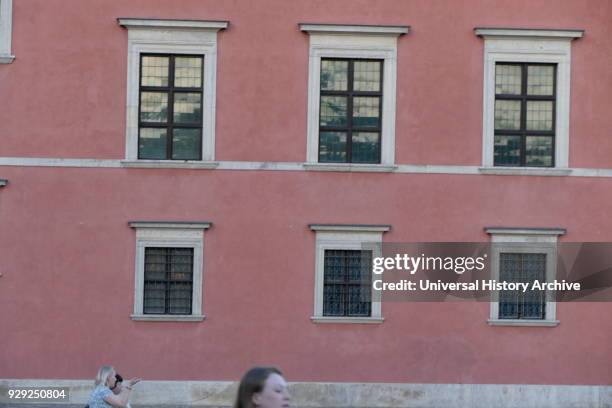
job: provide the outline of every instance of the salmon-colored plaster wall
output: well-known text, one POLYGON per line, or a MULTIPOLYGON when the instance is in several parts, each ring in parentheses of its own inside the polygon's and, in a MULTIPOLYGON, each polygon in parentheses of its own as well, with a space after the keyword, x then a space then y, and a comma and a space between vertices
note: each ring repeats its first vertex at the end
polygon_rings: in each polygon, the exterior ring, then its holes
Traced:
POLYGON ((489 303, 384 303, 382 325, 313 324, 310 319, 313 310, 315 233, 309 230, 308 223, 391 223, 393 229, 383 237, 385 242, 487 240, 482 227, 494 225, 568 228, 563 241, 612 241, 612 222, 609 217, 612 194, 608 179, 380 174, 330 174, 298 172, 24 168, 2 168, 10 183, 0 191, 1 304, 0 325, 5 333, 0 354, 0 378, 90 378, 102 362, 112 362, 126 372, 152 379, 236 379, 245 368, 256 363, 275 363, 284 368, 292 380, 463 383, 606 384, 612 380, 610 371, 612 322, 607 318, 609 303, 560 303, 557 314, 561 324, 556 328, 492 327, 487 324, 489 303), (135 232, 126 224, 131 220, 211 220, 214 226, 205 233, 203 310, 207 317, 203 323, 134 322, 129 318, 133 307, 135 232))
POLYGON ((5 103, 0 111, 1 135, 0 156, 100 158, 125 158, 125 124, 127 31, 116 23, 116 17, 229 20, 230 27, 218 35, 216 159, 224 160, 305 162, 308 71, 308 35, 298 31, 298 22, 364 24, 411 25, 411 33, 398 39, 396 158, 397 163, 475 165, 481 164, 482 124, 483 40, 473 35, 474 26, 586 29, 585 37, 572 44, 570 163, 571 167, 612 168, 612 142, 608 134, 612 101, 607 90, 612 88, 612 49, 610 20, 612 5, 606 0, 516 0, 508 1, 462 0, 332 0, 293 1, 279 0, 235 1, 205 0, 21 0, 14 3, 13 40, 14 63, 0 67, 0 95, 5 103))
MULTIPOLYGON (((153 379, 236 380, 249 365, 265 363, 281 365, 290 380, 446 383, 610 384, 612 322, 609 303, 559 303, 556 312, 561 324, 554 328, 488 326, 489 303, 384 303, 382 325, 313 324, 315 233, 309 230, 308 223, 392 224, 383 241, 487 241, 484 226, 566 227, 565 241, 612 241, 612 188, 610 178, 482 176, 478 175, 340 173, 163 169, 109 169, 0 166, 0 178, 10 180, 0 194, 0 378, 90 378, 102 363, 116 364, 124 374, 153 379), (205 232, 203 306, 206 320, 200 323, 132 322, 134 287, 135 233, 126 223, 133 220, 207 220, 214 226, 205 232)), ((412 32, 398 41, 396 163, 480 165, 482 137, 483 40, 472 34, 475 26, 586 29, 585 37, 572 43, 570 163, 571 167, 612 168, 611 114, 612 4, 603 0, 514 0, 510 1, 398 0, 19 0, 13 2, 13 64, 0 65, 0 157, 125 158, 125 123, 127 31, 116 24, 117 17, 230 20, 230 27, 218 36, 216 159, 225 160, 301 162, 305 160, 308 68, 308 36, 298 30, 297 22, 411 25, 412 32)))

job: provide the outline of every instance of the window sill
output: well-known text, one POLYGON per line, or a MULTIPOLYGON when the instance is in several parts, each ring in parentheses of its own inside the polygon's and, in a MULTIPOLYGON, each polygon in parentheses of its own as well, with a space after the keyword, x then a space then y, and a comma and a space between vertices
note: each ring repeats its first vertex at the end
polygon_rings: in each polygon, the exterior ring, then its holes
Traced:
POLYGON ((8 180, 4 179, 0 179, 0 187, 6 186, 8 184, 8 180))
POLYGON ((145 315, 131 315, 131 319, 135 321, 157 321, 164 322, 168 321, 173 322, 200 322, 205 320, 206 315, 160 315, 149 314, 145 315))
POLYGON ((6 54, 0 54, 0 64, 9 64, 13 62, 15 58, 15 56, 14 55, 6 54))
POLYGON ((310 320, 314 323, 326 323, 359 324, 380 324, 384 322, 384 318, 380 317, 339 317, 317 316, 313 316, 310 320))
POLYGON ((218 167, 219 163, 210 161, 184 161, 162 160, 121 160, 121 166, 127 168, 176 168, 199 169, 214 169, 218 167))
POLYGON ((519 326, 542 327, 555 327, 560 324, 560 320, 534 320, 512 319, 488 319, 488 324, 492 326, 519 326))
POLYGON ((303 163, 303 169, 310 171, 317 171, 340 172, 393 172, 398 167, 394 165, 376 164, 354 164, 332 163, 303 163))
POLYGON ((550 168, 528 167, 479 167, 479 171, 481 174, 494 175, 514 175, 537 176, 568 176, 572 173, 572 169, 566 168, 550 168))

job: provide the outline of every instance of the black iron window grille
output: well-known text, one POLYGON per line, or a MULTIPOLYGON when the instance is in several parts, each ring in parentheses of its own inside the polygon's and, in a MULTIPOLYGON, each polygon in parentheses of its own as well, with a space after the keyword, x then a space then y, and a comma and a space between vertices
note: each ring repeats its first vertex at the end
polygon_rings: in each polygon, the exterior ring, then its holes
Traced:
POLYGON ((159 314, 188 315, 192 314, 193 272, 193 264, 194 248, 166 248, 150 247, 145 249, 144 286, 144 314, 159 314))
POLYGON ((556 99, 556 64, 524 63, 497 63, 495 67, 494 159, 494 166, 505 166, 554 167, 556 99))
POLYGON ((319 162, 328 163, 381 163, 381 153, 383 64, 383 60, 323 58, 321 62, 320 79, 319 148, 318 156, 319 162))
POLYGON ((546 290, 531 290, 532 283, 536 280, 542 282, 546 282, 546 254, 528 253, 500 253, 500 281, 529 283, 528 289, 525 293, 521 290, 513 291, 499 291, 499 319, 545 319, 546 311, 546 290))
POLYGON ((371 275, 372 251, 350 250, 324 250, 324 257, 323 316, 352 316, 367 317, 371 316, 371 275))
POLYGON ((202 160, 202 116, 203 94, 203 56, 191 55, 142 54, 140 58, 138 159, 174 160, 202 160))

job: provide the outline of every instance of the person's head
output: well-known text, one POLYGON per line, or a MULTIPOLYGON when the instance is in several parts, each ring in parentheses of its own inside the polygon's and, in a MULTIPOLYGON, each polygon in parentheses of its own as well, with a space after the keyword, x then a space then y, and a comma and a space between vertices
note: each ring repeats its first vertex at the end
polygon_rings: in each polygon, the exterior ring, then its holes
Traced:
POLYGON ((112 387, 110 387, 114 394, 118 394, 120 393, 122 389, 122 385, 123 379, 121 375, 119 374, 115 374, 115 385, 112 387))
POLYGON ((115 375, 116 374, 115 369, 111 366, 102 366, 99 370, 96 377, 95 382, 96 386, 102 385, 106 386, 110 388, 114 388, 116 380, 115 375))
POLYGON ((288 407, 290 398, 285 381, 280 370, 274 367, 254 367, 247 372, 242 378, 240 383, 234 408, 284 408, 288 407))

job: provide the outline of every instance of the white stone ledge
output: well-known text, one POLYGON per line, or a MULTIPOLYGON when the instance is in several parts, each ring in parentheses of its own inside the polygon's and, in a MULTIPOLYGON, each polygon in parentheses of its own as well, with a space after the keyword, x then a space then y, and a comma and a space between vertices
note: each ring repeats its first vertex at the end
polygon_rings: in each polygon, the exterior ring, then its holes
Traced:
POLYGON ((313 323, 336 324, 380 324, 384 322, 384 318, 380 317, 342 317, 320 316, 313 316, 310 318, 313 323))
POLYGON ((131 319, 135 321, 145 321, 168 322, 200 322, 205 320, 205 315, 160 315, 145 314, 141 315, 130 315, 131 319))
POLYGON ((396 168, 396 166, 375 164, 347 164, 325 163, 303 163, 303 169, 310 171, 344 172, 393 172, 396 168))
POLYGON ((488 319, 488 324, 492 326, 517 326, 540 327, 555 327, 560 324, 560 320, 534 320, 512 319, 488 319))
POLYGON ((386 172, 410 174, 442 174, 465 175, 490 175, 488 174, 531 176, 560 176, 606 178, 612 178, 612 168, 512 168, 486 167, 462 165, 427 165, 397 164, 393 166, 379 165, 362 165, 350 164, 351 168, 346 169, 347 165, 292 162, 262 162, 240 161, 221 161, 207 162, 191 161, 183 162, 112 159, 78 158, 28 157, 0 157, 0 166, 29 167, 61 167, 84 168, 177 168, 229 170, 300 171, 308 170, 317 171, 345 171, 386 172), (334 170, 332 166, 342 167, 334 170))
POLYGON ((531 176, 570 176, 573 170, 569 168, 549 168, 527 167, 480 167, 479 170, 480 174, 492 175, 531 176))
POLYGON ((166 169, 170 168, 183 169, 214 169, 218 167, 219 163, 217 162, 191 161, 159 160, 123 160, 121 163, 122 167, 133 168, 162 168, 166 169))
POLYGON ((103 159, 70 158, 60 158, 28 157, 0 157, 0 166, 34 167, 66 167, 89 168, 117 168, 121 167, 121 160, 103 159))
POLYGON ((285 171, 302 171, 304 170, 302 162, 258 162, 236 161, 220 161, 218 168, 220 170, 262 170, 285 171))
POLYGON ((127 28, 141 27, 146 28, 170 28, 175 29, 179 28, 184 29, 205 29, 218 31, 227 28, 229 24, 229 21, 205 20, 183 20, 161 19, 124 18, 118 18, 117 20, 120 25, 127 28))
POLYGON ((513 28, 501 28, 477 27, 473 29, 477 36, 488 37, 528 37, 532 38, 536 37, 541 38, 553 38, 568 39, 581 38, 584 34, 584 30, 580 29, 535 29, 513 28))
POLYGON ((486 233, 496 235, 518 235, 522 236, 527 235, 565 235, 567 232, 567 230, 563 228, 537 228, 515 227, 517 228, 509 227, 485 227, 484 229, 486 233))
POLYGON ((316 224, 309 224, 309 228, 314 231, 320 231, 343 232, 386 232, 391 229, 391 225, 383 224, 316 224))
MULTIPOLYGON (((326 408, 335 407, 350 408, 406 408, 430 408, 434 407, 455 408, 513 408, 526 407, 549 408, 609 408, 612 404, 612 387, 603 385, 539 385, 511 384, 445 384, 389 383, 289 382, 292 407, 326 408)), ((191 406, 204 407, 227 407, 232 405, 237 391, 237 383, 233 381, 149 381, 145 380, 135 386, 131 399, 132 406, 161 407, 191 406)), ((70 395, 69 405, 84 407, 93 388, 93 379, 77 380, 47 379, 0 379, 0 389, 32 387, 68 387, 70 395)), ((0 406, 6 406, 11 403, 4 392, 0 395, 0 406)), ((132 373, 136 376, 145 376, 146 373, 132 373)))
POLYGON ((206 221, 140 221, 129 221, 128 225, 133 228, 140 228, 171 229, 207 229, 211 227, 213 223, 206 221))
POLYGON ((15 58, 15 56, 14 55, 4 54, 0 54, 0 64, 9 64, 13 62, 15 58))
POLYGON ((300 30, 308 33, 327 34, 363 34, 386 35, 398 35, 408 34, 410 30, 410 26, 404 25, 399 26, 385 25, 356 25, 334 24, 299 23, 298 25, 300 30))
POLYGON ((479 166, 444 165, 426 165, 397 164, 395 172, 398 173, 406 173, 429 174, 446 174, 479 175, 479 166))

